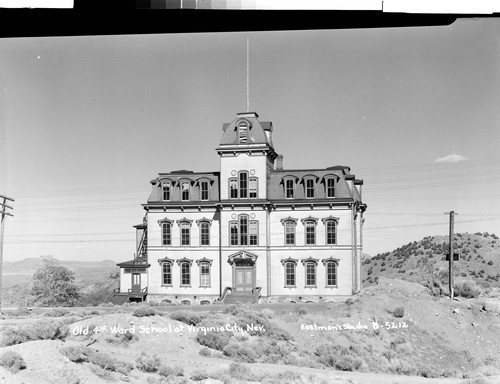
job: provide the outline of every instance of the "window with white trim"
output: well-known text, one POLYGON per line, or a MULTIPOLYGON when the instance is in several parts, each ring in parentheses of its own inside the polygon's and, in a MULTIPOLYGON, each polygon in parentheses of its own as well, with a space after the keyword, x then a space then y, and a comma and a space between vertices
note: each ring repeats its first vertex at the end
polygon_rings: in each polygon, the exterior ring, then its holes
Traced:
POLYGON ((191 284, 191 276, 190 272, 191 267, 191 263, 187 261, 184 261, 179 263, 180 267, 180 276, 181 286, 190 286, 191 284))
POLYGON ((306 262, 305 265, 305 285, 308 286, 316 286, 316 263, 312 262, 306 262))
POLYGON ((172 262, 170 261, 166 261, 161 263, 162 265, 162 285, 167 286, 171 286, 172 284, 172 262))
POLYGON ((200 274, 200 287, 210 287, 210 263, 208 262, 201 262, 200 264, 199 262, 200 274))
POLYGON ((293 199, 294 198, 295 186, 295 181, 292 179, 286 179, 285 182, 285 198, 289 199, 293 199))
POLYGON ((337 237, 336 232, 337 224, 335 220, 326 220, 325 222, 326 236, 326 244, 329 245, 333 245, 337 244, 337 237))
POLYGON ((163 221, 165 222, 161 222, 162 240, 161 244, 163 245, 161 246, 167 246, 171 245, 172 224, 172 223, 168 221, 163 221))
POLYGON ((326 283, 326 287, 336 287, 337 285, 337 262, 333 261, 326 261, 325 263, 326 283))
POLYGON ((166 182, 162 183, 162 200, 165 201, 170 201, 171 199, 171 183, 169 182, 166 182))
POLYGON ((258 196, 258 179, 256 178, 250 178, 249 181, 249 198, 257 198, 258 196))
POLYGON ((249 226, 249 245, 252 246, 257 246, 258 244, 258 222, 256 221, 250 221, 249 226))
POLYGON ((315 194, 315 180, 311 178, 309 178, 305 180, 305 192, 306 198, 314 198, 315 194))
POLYGON ((236 221, 232 221, 229 223, 230 237, 230 245, 236 246, 237 244, 238 246, 238 222, 236 221))
POLYGON ((246 215, 239 215, 239 245, 248 245, 248 216, 246 215))
POLYGON ((292 246, 290 245, 295 245, 296 229, 296 222, 292 220, 288 220, 284 222, 285 240, 285 245, 292 246))
POLYGON ((187 182, 182 182, 181 187, 181 197, 183 201, 189 201, 189 191, 190 193, 189 187, 189 183, 187 182))
POLYGON ((308 220, 304 222, 305 232, 305 245, 315 245, 316 241, 316 222, 313 220, 308 220))
POLYGON ((326 197, 329 198, 334 198, 335 196, 335 179, 332 177, 330 177, 326 179, 326 197))
POLYGON ((200 245, 203 246, 209 246, 210 244, 210 223, 207 221, 201 221, 199 225, 200 229, 200 245))
POLYGON ((207 181, 204 181, 200 182, 200 199, 203 201, 205 201, 209 199, 209 182, 207 181))
POLYGON ((232 178, 230 179, 229 180, 229 189, 230 195, 229 193, 230 198, 238 198, 238 181, 236 178, 232 178))
POLYGON ((239 198, 247 198, 248 196, 248 172, 244 171, 243 171, 239 173, 239 198))
POLYGON ((191 224, 185 221, 180 223, 181 246, 189 246, 190 244, 190 234, 191 224))

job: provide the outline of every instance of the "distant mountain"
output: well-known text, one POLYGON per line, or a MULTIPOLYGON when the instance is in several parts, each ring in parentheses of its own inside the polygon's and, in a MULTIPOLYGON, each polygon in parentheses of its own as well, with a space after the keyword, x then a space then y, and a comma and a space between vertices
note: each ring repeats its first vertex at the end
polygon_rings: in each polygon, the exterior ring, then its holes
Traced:
MULTIPOLYGON (((105 260, 97 262, 64 260, 58 260, 61 266, 63 266, 69 269, 75 273, 75 280, 78 282, 86 281, 90 282, 99 280, 113 272, 117 272, 118 268, 115 261, 109 260, 105 260)), ((42 258, 28 258, 20 261, 3 263, 3 287, 7 288, 24 281, 32 276, 35 271, 42 266, 42 258)))
MULTIPOLYGON (((449 241, 448 236, 428 236, 419 241, 409 243, 393 251, 375 255, 371 258, 365 258, 362 263, 362 276, 364 285, 370 285, 375 283, 375 278, 381 276, 417 282, 421 281, 423 274, 432 269, 441 269, 447 271, 448 263, 445 259, 449 241)), ((454 263, 454 276, 472 279, 478 283, 483 285, 500 286, 500 238, 494 234, 484 233, 477 233, 473 234, 465 233, 457 233, 454 237, 454 253, 460 253, 461 260, 454 263)))

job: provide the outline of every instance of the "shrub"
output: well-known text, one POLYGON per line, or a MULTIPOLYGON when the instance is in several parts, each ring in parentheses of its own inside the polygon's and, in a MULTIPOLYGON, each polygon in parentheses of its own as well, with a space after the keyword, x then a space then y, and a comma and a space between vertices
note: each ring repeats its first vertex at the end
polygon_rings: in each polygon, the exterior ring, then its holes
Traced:
POLYGON ((196 370, 194 371, 193 371, 190 378, 195 381, 201 381, 209 378, 208 374, 204 371, 200 370, 196 370))
POLYGON ((168 366, 164 365, 160 365, 158 368, 158 374, 165 377, 169 377, 174 376, 174 372, 172 368, 168 366))
POLYGON ((342 346, 329 344, 323 344, 316 348, 315 354, 320 362, 325 365, 339 370, 348 371, 353 371, 359 369, 363 365, 364 361, 359 355, 360 351, 353 346, 347 348, 342 346))
POLYGON ((296 308, 296 312, 300 315, 307 315, 308 311, 307 310, 304 306, 301 306, 296 308))
POLYGON ((457 296, 461 296, 467 298, 475 298, 481 295, 482 291, 481 289, 474 281, 470 280, 460 280, 462 281, 457 281, 454 286, 454 291, 457 296))
POLYGON ((47 321, 42 320, 34 323, 29 326, 24 326, 13 328, 9 328, 4 332, 1 344, 1 346, 8 346, 36 340, 49 340, 64 339, 69 333, 69 327, 66 325, 59 322, 47 321))
POLYGON ((412 375, 416 373, 416 367, 415 367, 409 362, 405 360, 401 360, 397 358, 395 358, 390 361, 389 366, 389 370, 394 373, 399 374, 408 375, 412 375))
POLYGON ((211 356, 211 354, 212 354, 210 349, 205 347, 203 348, 199 351, 199 353, 200 355, 205 356, 211 356))
POLYGON ((0 356, 0 366, 4 367, 13 373, 17 373, 18 371, 26 368, 26 364, 24 360, 20 354, 14 351, 7 351, 0 356))
POLYGON ((93 349, 83 346, 70 346, 59 349, 61 350, 59 351, 71 361, 76 363, 80 363, 89 361, 89 356, 93 353, 93 349))
POLYGON ((179 311, 173 312, 170 314, 170 318, 187 324, 190 325, 197 325, 202 320, 201 316, 193 312, 185 310, 181 310, 179 311))
POLYGON ((151 307, 146 305, 142 305, 135 309, 132 315, 138 317, 144 317, 157 315, 158 313, 155 309, 151 307))
POLYGON ((400 318, 404 317, 405 309, 404 307, 396 307, 392 312, 393 316, 397 317, 395 318, 400 318))
POLYGON ((146 353, 142 352, 140 356, 136 359, 136 367, 140 370, 144 372, 157 372, 158 369, 160 365, 160 360, 156 355, 152 356, 147 355, 146 353))
POLYGON ((61 308, 55 308, 50 310, 44 313, 44 316, 49 317, 62 317, 67 315, 70 313, 67 309, 61 308))
POLYGON ((232 357, 242 362, 252 363, 256 362, 258 356, 256 352, 252 348, 247 345, 241 345, 235 342, 232 342, 223 349, 224 355, 232 357))
POLYGON ((101 352, 92 352, 89 357, 89 361, 95 365, 96 365, 105 370, 115 371, 116 367, 114 359, 105 353, 101 352))
POLYGON ((231 363, 229 368, 229 372, 230 376, 236 379, 243 380, 251 380, 253 379, 253 375, 250 369, 247 367, 239 363, 231 363))
POLYGON ((222 351, 224 347, 230 342, 231 336, 226 332, 221 332, 212 331, 204 333, 199 331, 196 337, 196 341, 202 345, 212 349, 216 349, 217 350, 222 351))

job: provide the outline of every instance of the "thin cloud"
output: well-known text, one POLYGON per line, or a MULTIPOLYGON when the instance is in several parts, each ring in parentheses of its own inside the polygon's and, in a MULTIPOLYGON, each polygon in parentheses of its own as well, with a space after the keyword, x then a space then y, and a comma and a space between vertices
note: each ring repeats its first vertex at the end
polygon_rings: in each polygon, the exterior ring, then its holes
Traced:
POLYGON ((464 156, 459 155, 454 152, 451 154, 443 157, 439 157, 433 161, 435 162, 433 163, 438 163, 453 164, 468 160, 469 159, 464 156))

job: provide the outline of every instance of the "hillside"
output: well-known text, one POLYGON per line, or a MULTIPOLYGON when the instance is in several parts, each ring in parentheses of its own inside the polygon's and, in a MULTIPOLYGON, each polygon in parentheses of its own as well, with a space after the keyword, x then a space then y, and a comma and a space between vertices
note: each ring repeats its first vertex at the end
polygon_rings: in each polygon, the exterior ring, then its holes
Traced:
MULTIPOLYGON (((105 260, 98 262, 79 261, 67 260, 59 260, 60 265, 69 269, 75 273, 75 280, 78 282, 88 282, 100 280, 113 272, 117 271, 116 262, 111 260, 105 260)), ((8 288, 25 281, 32 276, 35 271, 42 266, 42 258, 28 258, 15 262, 3 262, 3 287, 8 288)))
MULTIPOLYGON (((365 259, 362 263, 362 278, 364 287, 375 283, 377 277, 397 278, 416 282, 420 282, 434 273, 442 277, 447 275, 448 263, 445 259, 449 241, 447 236, 428 236, 419 241, 409 243, 393 251, 375 255, 370 259, 365 259)), ((471 279, 484 287, 495 286, 500 288, 500 238, 494 234, 484 233, 457 233, 454 237, 454 251, 460 253, 461 260, 454 263, 454 276, 458 278, 471 279)))
POLYGON ((197 307, 167 307, 130 305, 80 309, 51 309, 44 311, 12 312, 0 318, 0 353, 17 352, 26 364, 17 372, 0 367, 0 376, 10 384, 33 383, 105 383, 109 382, 207 384, 240 383, 271 384, 492 384, 500 381, 500 361, 498 351, 500 343, 500 307, 488 309, 482 299, 449 300, 430 296, 425 288, 418 284, 381 278, 376 285, 345 301, 325 304, 236 305, 211 307, 203 312, 197 307), (243 332, 250 324, 262 327, 243 332), (86 334, 85 329, 95 330, 86 334))

